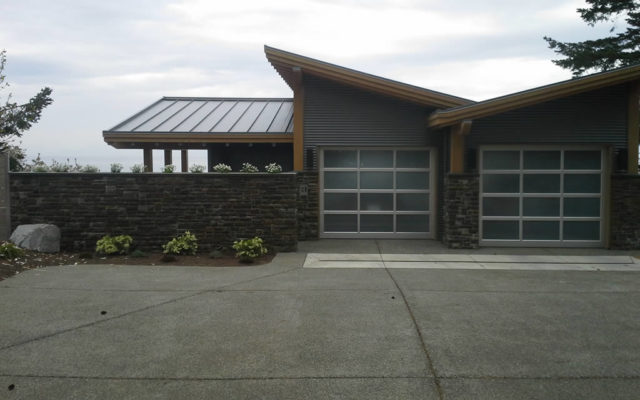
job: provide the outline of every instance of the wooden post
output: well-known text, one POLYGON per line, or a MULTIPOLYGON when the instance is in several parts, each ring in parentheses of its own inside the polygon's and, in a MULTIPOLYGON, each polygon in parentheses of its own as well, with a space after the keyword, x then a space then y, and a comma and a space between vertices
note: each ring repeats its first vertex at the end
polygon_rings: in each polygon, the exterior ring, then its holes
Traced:
POLYGON ((165 149, 164 152, 164 165, 171 165, 172 163, 172 150, 170 149, 165 149))
POLYGON ((143 150, 144 168, 144 172, 149 172, 149 173, 153 172, 153 157, 152 148, 144 148, 143 150))
POLYGON ((304 88, 302 82, 302 70, 299 66, 292 69, 296 82, 296 86, 294 90, 293 113, 293 167, 294 171, 302 171, 304 167, 304 88))
POLYGON ((188 150, 184 149, 182 150, 181 151, 181 172, 185 173, 188 172, 188 150))
POLYGON ((640 82, 633 82, 630 86, 628 101, 628 130, 627 147, 628 155, 627 159, 628 163, 627 170, 628 174, 638 174, 638 156, 640 117, 640 82))
POLYGON ((464 173, 464 163, 465 137, 469 132, 471 128, 471 121, 464 121, 451 127, 450 136, 450 173, 464 173))

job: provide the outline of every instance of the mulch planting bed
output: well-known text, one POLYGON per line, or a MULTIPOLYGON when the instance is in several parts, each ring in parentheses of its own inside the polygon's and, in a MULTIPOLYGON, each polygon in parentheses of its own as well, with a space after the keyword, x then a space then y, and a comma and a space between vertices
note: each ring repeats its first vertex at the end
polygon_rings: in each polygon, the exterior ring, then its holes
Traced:
POLYGON ((26 250, 24 256, 19 258, 10 260, 0 257, 0 280, 8 278, 22 271, 49 266, 70 265, 105 264, 132 265, 179 266, 226 267, 242 267, 260 265, 271 262, 275 254, 270 253, 255 259, 253 263, 242 263, 230 253, 217 254, 215 259, 206 254, 175 256, 173 261, 164 261, 162 253, 148 253, 141 257, 123 256, 116 256, 102 257, 94 255, 71 253, 42 253, 26 250))

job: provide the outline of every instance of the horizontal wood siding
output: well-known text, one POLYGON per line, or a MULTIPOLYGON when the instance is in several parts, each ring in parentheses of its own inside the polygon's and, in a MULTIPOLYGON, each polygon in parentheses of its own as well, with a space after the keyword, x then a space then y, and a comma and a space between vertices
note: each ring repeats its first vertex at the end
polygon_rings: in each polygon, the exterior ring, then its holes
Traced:
POLYGON ((492 116, 474 120, 467 142, 470 149, 475 150, 479 145, 488 144, 545 143, 594 143, 609 144, 616 148, 626 148, 627 138, 627 94, 628 90, 626 85, 619 85, 554 100, 492 116))
POLYGON ((437 138, 427 134, 426 118, 434 109, 391 98, 335 83, 331 81, 306 75, 304 79, 305 92, 304 123, 305 169, 317 169, 317 147, 324 146, 431 146, 438 144, 437 138), (306 160, 309 155, 313 155, 313 160, 306 160))

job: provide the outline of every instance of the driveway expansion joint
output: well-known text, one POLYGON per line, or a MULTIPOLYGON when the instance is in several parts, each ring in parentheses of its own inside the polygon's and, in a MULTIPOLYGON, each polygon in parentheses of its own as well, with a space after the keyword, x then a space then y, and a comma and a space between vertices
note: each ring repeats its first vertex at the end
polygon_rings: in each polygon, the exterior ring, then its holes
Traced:
POLYGON ((261 376, 227 377, 138 377, 116 376, 92 376, 70 375, 47 375, 25 374, 0 374, 0 377, 11 378, 60 379, 106 380, 141 381, 260 381, 283 380, 350 380, 373 379, 388 379, 386 380, 400 379, 433 380, 433 377, 427 376, 417 376, 413 375, 407 376, 389 376, 383 375, 379 376, 375 375, 369 376, 344 376, 340 375, 332 376, 261 376))
MULTIPOLYGON (((386 272, 396 287, 404 303, 418 337, 422 349, 425 356, 426 365, 428 370, 432 376, 438 397, 440 400, 444 400, 444 393, 440 383, 440 381, 432 359, 425 342, 416 319, 403 291, 385 264, 385 260, 382 260, 383 265, 386 272)), ((376 240, 375 242, 379 252, 382 254, 382 252, 378 241, 376 240)))

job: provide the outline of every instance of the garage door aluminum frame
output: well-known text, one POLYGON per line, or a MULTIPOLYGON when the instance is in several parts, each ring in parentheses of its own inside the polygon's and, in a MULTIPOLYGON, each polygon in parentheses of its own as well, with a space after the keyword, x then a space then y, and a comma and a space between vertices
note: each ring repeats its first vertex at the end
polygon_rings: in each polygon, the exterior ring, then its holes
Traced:
POLYGON ((527 146, 519 145, 481 146, 479 150, 480 192, 479 200, 480 228, 480 245, 489 246, 590 247, 600 247, 604 246, 605 226, 605 202, 607 167, 607 153, 603 147, 597 146, 556 145, 552 146, 536 145, 527 146), (485 239, 484 225, 486 221, 499 222, 518 221, 518 239, 485 239), (523 227, 526 222, 547 221, 549 227, 557 223, 559 231, 557 240, 537 240, 524 238, 523 227), (565 239, 564 232, 565 222, 570 223, 580 221, 588 224, 597 222, 599 227, 599 236, 597 240, 565 239), (524 215, 524 199, 557 199, 559 206, 558 215, 548 216, 540 216, 524 215), (519 168, 485 169, 485 156, 486 152, 519 152, 519 168), (509 192, 485 193, 485 184, 490 186, 491 180, 484 181, 487 175, 518 175, 519 192, 509 192), (524 168, 525 152, 534 152, 560 153, 559 168, 524 168), (565 161, 567 152, 574 153, 600 151, 600 168, 567 168, 565 161), (530 176, 529 182, 535 184, 534 174, 541 178, 544 174, 559 175, 559 190, 555 192, 524 192, 525 177, 530 176), (585 176, 599 174, 599 192, 580 192, 574 189, 569 193, 565 191, 566 176, 573 178, 579 175, 585 176), (598 215, 584 216, 567 215, 567 199, 578 199, 591 200, 593 206, 595 198, 599 199, 598 215), (485 210, 485 200, 492 198, 506 200, 503 207, 489 207, 485 210), (517 198, 517 214, 509 215, 509 203, 515 206, 517 198), (500 211, 503 215, 486 215, 497 209, 502 209, 507 211, 500 211))
POLYGON ((427 147, 325 147, 319 149, 320 204, 320 238, 389 238, 393 239, 412 238, 435 238, 436 217, 435 212, 436 195, 435 191, 436 181, 435 169, 437 164, 435 148, 427 147), (357 215, 357 226, 361 227, 361 215, 393 215, 393 232, 325 232, 325 215, 357 215), (393 168, 361 168, 360 157, 362 151, 393 151, 393 168), (325 210, 325 193, 355 193, 357 198, 357 209, 348 211, 334 210, 325 210), (361 210, 361 196, 362 194, 393 193, 393 210, 377 211, 371 211, 361 210), (393 172, 393 189, 361 189, 361 172, 393 172), (357 187, 353 189, 325 189, 325 172, 356 172, 357 178, 357 187), (325 151, 333 151, 357 151, 357 161, 355 166, 347 168, 325 168, 325 151), (416 151, 427 152, 429 157, 428 168, 397 168, 397 153, 404 151, 416 151), (426 172, 428 177, 428 185, 426 189, 397 189, 397 172, 426 172), (423 194, 428 197, 427 211, 397 211, 397 194, 423 194), (397 222, 397 216, 415 216, 422 215, 428 218, 427 232, 396 232, 397 222))

